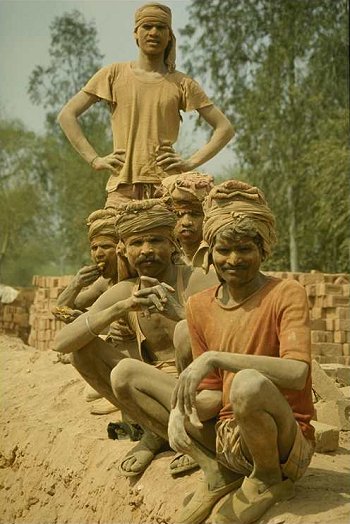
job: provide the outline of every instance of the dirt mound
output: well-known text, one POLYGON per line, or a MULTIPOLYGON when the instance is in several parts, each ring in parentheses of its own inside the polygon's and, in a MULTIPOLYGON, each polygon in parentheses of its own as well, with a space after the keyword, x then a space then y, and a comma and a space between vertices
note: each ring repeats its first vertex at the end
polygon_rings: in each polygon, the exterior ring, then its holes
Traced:
MULTIPOLYGON (((2 399, 0 465, 0 522, 4 524, 156 524, 171 524, 184 496, 194 490, 199 472, 174 480, 169 473, 170 452, 160 454, 140 479, 126 479, 118 477, 116 464, 134 444, 128 441, 113 441, 107 438, 107 424, 118 419, 118 413, 96 417, 89 413, 89 406, 83 399, 84 382, 70 364, 63 364, 53 352, 41 352, 25 345, 18 339, 2 335, 0 341, 2 380, 2 399)), ((348 435, 343 433, 341 446, 337 453, 322 455, 316 454, 307 475, 298 483, 296 498, 271 510, 262 522, 273 524, 322 523, 344 524, 349 522, 350 502, 348 477, 350 449, 348 435)))

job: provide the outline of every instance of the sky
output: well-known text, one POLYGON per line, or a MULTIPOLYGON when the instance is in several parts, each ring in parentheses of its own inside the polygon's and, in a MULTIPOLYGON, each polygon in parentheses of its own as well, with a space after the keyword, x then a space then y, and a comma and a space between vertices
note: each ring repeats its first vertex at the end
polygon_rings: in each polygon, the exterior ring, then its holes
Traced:
MULTIPOLYGON (((19 118, 27 128, 39 133, 44 131, 45 112, 39 107, 32 104, 27 93, 29 76, 36 65, 46 66, 49 64, 50 25, 55 17, 76 9, 82 13, 87 21, 94 20, 97 28, 100 52, 104 55, 103 65, 118 61, 134 60, 137 55, 137 49, 132 34, 135 9, 148 1, 124 0, 5 0, 0 1, 0 114, 8 118, 19 118)), ((173 11, 173 28, 178 41, 181 39, 178 30, 186 24, 188 14, 186 9, 190 4, 190 0, 174 0, 165 2, 173 11)), ((186 113, 179 141, 191 152, 205 142, 205 136, 200 132, 193 141, 193 124, 186 113)), ((220 175, 224 166, 235 163, 234 153, 226 147, 213 159, 200 168, 214 175, 220 175)), ((182 57, 178 45, 177 50, 177 68, 186 72, 182 67, 182 57)), ((210 97, 212 92, 207 90, 210 97)))

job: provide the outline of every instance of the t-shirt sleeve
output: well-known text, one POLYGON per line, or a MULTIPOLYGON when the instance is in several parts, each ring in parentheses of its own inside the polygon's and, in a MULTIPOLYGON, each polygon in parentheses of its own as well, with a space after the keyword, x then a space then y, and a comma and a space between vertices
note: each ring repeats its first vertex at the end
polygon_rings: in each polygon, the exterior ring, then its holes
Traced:
POLYGON ((112 89, 113 81, 115 75, 115 71, 113 65, 109 65, 104 67, 95 73, 90 79, 87 83, 81 90, 87 93, 94 95, 100 98, 109 102, 116 102, 113 99, 113 93, 112 89))
POLYGON ((280 354, 281 358, 288 358, 303 361, 307 363, 311 363, 311 337, 308 300, 305 289, 297 281, 287 281, 279 300, 278 309, 279 320, 278 324, 279 328, 280 354))
POLYGON ((194 80, 188 77, 187 77, 182 80, 181 84, 182 98, 182 103, 180 109, 186 112, 201 109, 213 105, 213 103, 210 99, 206 94, 200 85, 194 80))
MULTIPOLYGON (((190 336, 193 360, 199 357, 204 353, 209 350, 203 336, 203 334, 200 328, 200 323, 194 319, 197 317, 191 305, 192 297, 190 297, 186 305, 186 317, 190 336)), ((218 369, 207 376, 200 384, 197 389, 200 391, 205 389, 210 390, 222 390, 222 381, 218 369)))

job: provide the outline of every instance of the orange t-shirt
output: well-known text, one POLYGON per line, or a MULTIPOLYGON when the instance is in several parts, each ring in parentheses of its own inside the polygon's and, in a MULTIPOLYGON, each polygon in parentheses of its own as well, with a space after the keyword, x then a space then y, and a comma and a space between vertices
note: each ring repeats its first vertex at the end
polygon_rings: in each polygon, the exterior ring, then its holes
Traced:
MULTIPOLYGON (((265 285, 238 305, 229 307, 223 305, 216 297, 220 286, 216 286, 189 297, 186 308, 187 318, 190 333, 193 357, 196 358, 206 351, 210 350, 245 354, 260 355, 298 360, 311 364, 311 349, 308 302, 305 290, 296 280, 283 280, 269 276, 265 285)), ((311 373, 310 371, 303 391, 280 389, 290 405, 296 420, 299 424, 305 436, 310 439, 314 439, 314 428, 310 423, 313 413, 311 382, 311 373)), ((214 373, 204 379, 198 389, 223 390, 223 407, 220 413, 220 419, 233 417, 233 411, 228 397, 234 373, 221 369, 216 369, 214 373)))

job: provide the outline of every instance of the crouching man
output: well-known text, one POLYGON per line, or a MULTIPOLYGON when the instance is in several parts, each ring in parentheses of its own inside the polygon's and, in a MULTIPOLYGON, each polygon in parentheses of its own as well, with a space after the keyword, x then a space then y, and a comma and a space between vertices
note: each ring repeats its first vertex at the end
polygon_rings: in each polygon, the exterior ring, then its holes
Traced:
POLYGON ((258 189, 238 181, 228 181, 212 189, 206 202, 203 236, 207 243, 206 264, 213 263, 221 283, 190 297, 185 306, 194 360, 181 374, 177 382, 165 376, 157 382, 157 388, 151 387, 156 381, 155 370, 146 371, 142 362, 121 362, 112 373, 112 386, 118 401, 126 412, 134 413, 142 424, 164 437, 169 430, 169 442, 173 448, 188 454, 201 466, 204 476, 190 500, 179 513, 176 520, 178 524, 200 524, 209 516, 215 504, 229 492, 231 496, 220 509, 215 522, 241 522, 247 524, 257 520, 276 502, 294 496, 294 483, 303 475, 311 460, 314 448, 314 429, 310 423, 313 412, 310 367, 310 334, 307 297, 304 288, 295 280, 284 280, 264 275, 260 270, 261 263, 268 256, 275 241, 275 220, 263 196, 258 189), (222 400, 222 407, 215 412, 218 393, 222 400))

